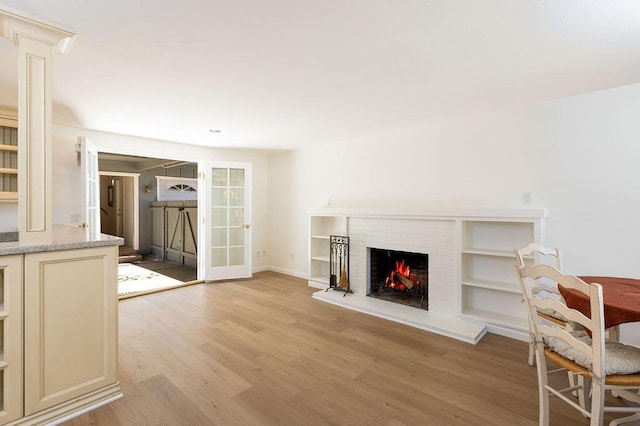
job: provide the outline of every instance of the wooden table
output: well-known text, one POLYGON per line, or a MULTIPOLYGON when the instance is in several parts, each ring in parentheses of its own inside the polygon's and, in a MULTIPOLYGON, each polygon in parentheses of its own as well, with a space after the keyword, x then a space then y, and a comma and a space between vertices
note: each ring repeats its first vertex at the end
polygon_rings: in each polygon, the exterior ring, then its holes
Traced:
MULTIPOLYGON (((616 277, 584 276, 579 276, 579 278, 588 283, 598 283, 602 285, 603 291, 604 314, 605 318, 605 329, 617 326, 624 323, 640 321, 640 280, 636 279, 616 277)), ((568 306, 581 312, 590 318, 590 304, 588 296, 575 290, 565 288, 559 285, 558 287, 568 306)))

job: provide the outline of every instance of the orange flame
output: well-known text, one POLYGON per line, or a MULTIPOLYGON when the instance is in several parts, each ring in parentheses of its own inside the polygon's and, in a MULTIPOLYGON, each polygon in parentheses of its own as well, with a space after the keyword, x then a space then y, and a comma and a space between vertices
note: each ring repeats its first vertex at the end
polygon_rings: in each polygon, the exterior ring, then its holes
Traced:
POLYGON ((396 274, 399 274, 415 282, 413 284, 420 285, 417 281, 412 280, 412 277, 410 277, 410 268, 408 264, 406 266, 404 260, 396 260, 396 265, 395 269, 391 272, 385 281, 385 286, 389 288, 401 290, 405 290, 406 286, 401 283, 396 281, 396 274))
POLYGON ((410 269, 409 265, 405 265, 405 261, 403 260, 399 260, 401 261, 396 261, 396 268, 394 272, 402 275, 408 278, 409 278, 410 274, 410 269))

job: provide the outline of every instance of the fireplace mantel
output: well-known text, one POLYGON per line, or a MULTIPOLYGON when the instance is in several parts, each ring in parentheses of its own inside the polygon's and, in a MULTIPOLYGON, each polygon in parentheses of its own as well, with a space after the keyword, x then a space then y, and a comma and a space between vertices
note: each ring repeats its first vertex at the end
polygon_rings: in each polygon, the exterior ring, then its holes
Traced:
POLYGON ((473 209, 461 208, 439 209, 373 209, 324 208, 309 210, 309 285, 323 290, 315 293, 313 297, 320 300, 381 317, 475 344, 488 331, 526 341, 528 327, 519 287, 513 268, 515 260, 512 250, 532 242, 541 242, 541 223, 546 214, 545 209, 473 209), (393 303, 376 300, 366 296, 367 284, 367 250, 371 247, 413 252, 429 253, 429 311, 407 307, 395 307, 393 303), (350 279, 353 292, 345 297, 324 291, 327 286, 326 255, 328 235, 343 235, 351 237, 350 279))
POLYGON ((360 218, 398 218, 419 220, 424 219, 438 220, 439 219, 451 220, 460 219, 512 219, 516 218, 525 219, 538 219, 546 217, 546 209, 491 209, 469 208, 407 209, 384 209, 362 208, 319 208, 317 209, 310 209, 306 212, 311 216, 327 216, 360 218))

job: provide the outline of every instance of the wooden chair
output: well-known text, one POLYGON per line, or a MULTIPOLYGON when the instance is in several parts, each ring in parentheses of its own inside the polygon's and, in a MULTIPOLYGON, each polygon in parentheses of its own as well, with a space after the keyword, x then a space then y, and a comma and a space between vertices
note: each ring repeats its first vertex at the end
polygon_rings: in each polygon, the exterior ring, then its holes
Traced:
POLYGON ((636 413, 632 415, 610 422, 612 426, 640 419, 640 406, 613 407, 605 405, 605 390, 615 390, 617 395, 627 400, 640 404, 640 398, 637 393, 640 388, 640 348, 613 341, 605 342, 604 311, 601 284, 588 284, 576 277, 563 274, 552 266, 541 264, 533 266, 516 266, 520 283, 527 305, 533 336, 539 388, 539 425, 549 425, 549 396, 556 396, 589 418, 591 426, 602 425, 604 412, 636 413), (550 280, 559 284, 566 288, 574 289, 588 296, 590 300, 591 314, 589 318, 558 300, 541 296, 532 289, 540 280, 550 280), (557 371, 567 371, 575 373, 585 378, 580 384, 561 389, 554 388, 549 384, 548 375, 557 371), (544 309, 552 309, 571 321, 581 325, 584 330, 570 329, 555 322, 544 320, 537 312, 544 309), (584 408, 566 395, 582 387, 591 386, 591 402, 584 408), (547 359, 561 367, 551 371, 547 369, 547 359), (591 330, 591 337, 584 331, 591 330))
MULTIPOLYGON (((534 264, 542 263, 554 266, 558 271, 562 271, 562 259, 560 249, 547 247, 536 243, 531 243, 524 247, 514 250, 517 266, 522 267, 526 265, 527 259, 531 259, 529 263, 534 264)), ((552 282, 544 282, 531 290, 537 293, 563 301, 562 297, 557 288, 557 284, 552 282)), ((547 309, 543 311, 538 311, 537 314, 546 320, 556 322, 561 325, 566 325, 566 319, 552 310, 547 309)), ((607 329, 609 339, 619 341, 619 326, 607 329)), ((534 357, 533 344, 529 351, 528 361, 529 365, 533 366, 535 361, 534 357)))
MULTIPOLYGON (((542 263, 552 264, 557 270, 562 271, 562 260, 559 248, 550 248, 535 243, 531 243, 524 247, 514 250, 517 267, 525 267, 528 258, 532 260, 528 263, 542 263)), ((556 283, 541 283, 531 289, 535 293, 539 293, 543 296, 551 297, 562 301, 562 297, 558 291, 556 283)), ((566 319, 557 314, 558 313, 549 309, 544 311, 538 311, 537 314, 546 320, 556 322, 561 325, 566 325, 566 319)), ((534 349, 532 343, 529 350, 528 360, 529 366, 534 366, 534 349)))

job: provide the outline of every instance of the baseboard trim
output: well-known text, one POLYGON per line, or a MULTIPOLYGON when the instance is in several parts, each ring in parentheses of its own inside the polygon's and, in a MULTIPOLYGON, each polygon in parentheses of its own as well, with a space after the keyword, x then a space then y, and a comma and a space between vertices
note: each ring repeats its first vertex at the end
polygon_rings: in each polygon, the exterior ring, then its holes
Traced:
POLYGON ((276 267, 272 266, 268 266, 264 268, 264 271, 270 271, 287 275, 303 279, 308 279, 308 273, 304 273, 284 268, 276 267))
POLYGON ((528 342, 529 340, 529 332, 526 330, 521 330, 495 324, 487 323, 488 332, 521 341, 528 342))
POLYGON ((8 424, 7 426, 28 425, 42 424, 51 425, 57 425, 102 406, 117 400, 125 396, 121 393, 119 382, 66 402, 22 418, 8 424))

